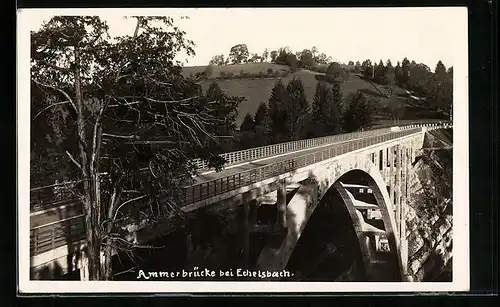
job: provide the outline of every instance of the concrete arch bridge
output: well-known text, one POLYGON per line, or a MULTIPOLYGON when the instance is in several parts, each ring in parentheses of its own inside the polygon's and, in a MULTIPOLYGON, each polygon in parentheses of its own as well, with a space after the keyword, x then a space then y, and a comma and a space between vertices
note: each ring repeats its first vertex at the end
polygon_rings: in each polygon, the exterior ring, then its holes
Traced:
MULTIPOLYGON (((206 168, 202 161, 197 161, 200 172, 195 184, 185 188, 184 204, 181 209, 187 213, 206 208, 243 207, 245 213, 242 221, 243 229, 244 254, 247 258, 250 247, 249 235, 256 232, 269 234, 270 238, 260 251, 255 263, 255 268, 266 271, 278 271, 286 269, 303 234, 307 229, 314 212, 329 205, 329 200, 334 193, 340 199, 348 215, 359 259, 355 267, 357 280, 374 281, 409 281, 405 217, 412 175, 411 168, 417 153, 422 147, 426 130, 451 127, 451 123, 437 123, 400 126, 272 145, 224 154, 228 162, 224 170, 218 173, 206 168), (275 210, 275 218, 273 223, 258 221, 252 213, 263 210, 275 210)), ((66 273, 79 268, 85 277, 85 258, 81 252, 85 245, 81 225, 82 215, 71 203, 55 204, 54 208, 65 206, 64 214, 47 219, 46 213, 54 209, 37 206, 36 197, 32 197, 31 230, 31 250, 32 278, 37 278, 37 273, 57 264, 66 273), (65 240, 54 240, 49 244, 40 241, 41 233, 50 233, 52 237, 63 236, 64 229, 70 229, 76 236, 65 240)), ((165 216, 164 222, 153 225, 146 225, 136 231, 134 240, 138 243, 145 243, 162 236, 172 230, 172 220, 165 216)))

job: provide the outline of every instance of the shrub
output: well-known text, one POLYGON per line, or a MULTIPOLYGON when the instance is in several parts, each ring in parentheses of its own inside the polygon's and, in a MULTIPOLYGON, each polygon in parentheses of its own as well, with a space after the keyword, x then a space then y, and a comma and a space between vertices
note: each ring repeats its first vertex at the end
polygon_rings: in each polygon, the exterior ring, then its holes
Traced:
POLYGON ((272 75, 274 72, 272 68, 268 68, 267 70, 267 74, 269 75, 272 75))
POLYGON ((206 77, 208 77, 212 76, 213 72, 213 67, 212 65, 208 65, 205 69, 203 73, 206 77))
POLYGON ((232 73, 234 72, 227 72, 226 75, 227 78, 232 78, 234 74, 232 73))
POLYGON ((226 77, 226 73, 223 71, 220 72, 220 77, 224 79, 226 77))
POLYGON ((258 73, 258 77, 262 79, 263 78, 267 75, 265 73, 261 71, 261 72, 258 73))
POLYGON ((245 73, 242 68, 239 73, 240 76, 244 76, 245 74, 245 73))

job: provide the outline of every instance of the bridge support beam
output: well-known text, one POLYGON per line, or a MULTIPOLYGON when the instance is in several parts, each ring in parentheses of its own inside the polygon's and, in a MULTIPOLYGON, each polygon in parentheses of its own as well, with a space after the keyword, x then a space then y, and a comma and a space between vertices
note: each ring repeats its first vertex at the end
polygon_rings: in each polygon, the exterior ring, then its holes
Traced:
POLYGON ((193 247, 192 238, 192 234, 185 230, 184 236, 185 235, 186 261, 188 265, 188 267, 191 267, 192 263, 193 253, 194 248, 193 247))
MULTIPOLYGON (((391 146, 389 149, 389 154, 388 156, 390 168, 389 175, 389 181, 388 179, 390 189, 389 193, 391 204, 393 205, 395 204, 394 199, 395 201, 394 194, 394 187, 395 183, 394 176, 395 176, 394 171, 394 147, 391 146)), ((394 212, 389 212, 394 215, 396 213, 394 212)))
POLYGON ((242 259, 244 268, 248 268, 249 264, 249 260, 250 238, 250 227, 249 223, 250 215, 249 216, 250 208, 250 202, 245 202, 244 204, 243 217, 243 230, 242 234, 243 238, 243 255, 242 259))
POLYGON ((401 165, 401 156, 402 150, 401 148, 398 144, 396 147, 396 168, 395 166, 396 174, 394 186, 394 191, 396 215, 396 226, 398 230, 397 235, 401 236, 400 228, 401 230, 401 224, 403 220, 401 218, 401 174, 402 170, 401 165))
POLYGON ((285 269, 292 252, 302 233, 318 202, 317 187, 317 183, 312 183, 308 182, 304 185, 302 185, 286 207, 286 213, 289 217, 287 220, 287 230, 284 237, 279 236, 269 241, 262 251, 257 261, 256 267, 261 270, 274 271, 279 271, 285 269))
POLYGON ((402 179, 403 188, 401 208, 401 216, 400 237, 401 259, 401 265, 402 277, 404 281, 411 281, 411 278, 408 277, 408 242, 406 232, 406 217, 407 211, 408 191, 408 187, 409 173, 411 170, 411 157, 412 147, 404 149, 402 165, 403 163, 403 181, 402 179))
POLYGON ((286 213, 287 209, 286 190, 286 181, 284 180, 280 180, 277 192, 277 213, 278 215, 277 222, 280 228, 285 229, 287 226, 286 213))

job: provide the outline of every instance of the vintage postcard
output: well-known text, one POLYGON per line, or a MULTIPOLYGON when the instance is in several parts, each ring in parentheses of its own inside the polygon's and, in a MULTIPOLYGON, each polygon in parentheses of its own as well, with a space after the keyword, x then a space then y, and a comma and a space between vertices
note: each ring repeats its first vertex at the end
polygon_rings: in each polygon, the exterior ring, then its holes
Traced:
POLYGON ((20 294, 67 293, 139 293, 330 292, 461 291, 469 290, 468 103, 467 9, 458 7, 409 8, 283 8, 24 9, 18 11, 18 245, 18 277, 20 294))

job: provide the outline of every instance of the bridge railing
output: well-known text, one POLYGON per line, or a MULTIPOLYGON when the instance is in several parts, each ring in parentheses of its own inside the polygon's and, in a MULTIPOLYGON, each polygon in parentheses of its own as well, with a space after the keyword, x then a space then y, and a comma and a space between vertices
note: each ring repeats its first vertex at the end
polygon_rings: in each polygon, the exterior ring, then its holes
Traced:
MULTIPOLYGON (((258 147, 225 153, 218 155, 226 160, 225 166, 233 165, 259 159, 297 151, 321 146, 337 142, 346 141, 378 133, 394 126, 395 125, 388 125, 385 127, 380 126, 376 129, 328 136, 316 138, 298 140, 258 147)), ((197 168, 200 171, 204 171, 209 170, 208 163, 201 159, 195 159, 191 161, 197 168)), ((401 130, 410 129, 417 127, 439 125, 438 123, 422 123, 418 124, 411 124, 398 126, 401 130)))
POLYGON ((416 128, 406 128, 399 131, 385 134, 372 136, 362 139, 342 143, 337 146, 332 146, 316 152, 285 160, 220 178, 196 184, 185 188, 184 205, 186 205, 222 194, 241 187, 250 185, 297 169, 359 149, 415 133, 421 132, 421 127, 416 128))
MULTIPOLYGON (((229 166, 246 161, 255 160, 261 158, 269 157, 305 149, 309 149, 332 143, 352 140, 364 136, 368 136, 388 130, 384 128, 379 129, 353 133, 316 138, 277 144, 234 152, 226 153, 222 155, 229 162, 224 166, 229 166)), ((30 189, 30 208, 31 212, 58 207, 66 205, 71 205, 80 202, 72 192, 72 188, 75 184, 71 182, 64 183, 30 189)), ((401 130, 405 130, 424 127, 429 129, 443 126, 436 123, 424 123, 422 124, 415 124, 397 127, 401 130)), ((199 167, 206 167, 203 161, 197 161, 199 167)), ((445 122, 444 125, 451 125, 451 122, 445 122)))
POLYGON ((30 208, 31 212, 43 210, 61 206, 73 203, 78 200, 76 196, 72 193, 72 189, 76 186, 74 182, 67 182, 63 183, 47 186, 34 188, 30 189, 30 208))
POLYGON ((40 226, 34 227, 30 229, 30 255, 35 255, 52 250, 56 248, 80 241, 85 237, 85 232, 84 215, 80 214, 66 219, 60 220, 40 226))

